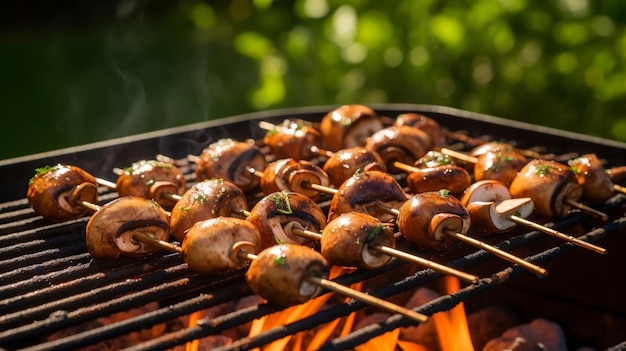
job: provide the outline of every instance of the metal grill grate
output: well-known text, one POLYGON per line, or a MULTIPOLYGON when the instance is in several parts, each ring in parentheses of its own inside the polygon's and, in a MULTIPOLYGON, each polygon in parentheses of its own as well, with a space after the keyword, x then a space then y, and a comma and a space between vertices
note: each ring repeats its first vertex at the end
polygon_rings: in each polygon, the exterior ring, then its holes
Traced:
MULTIPOLYGON (((199 153, 209 142, 224 137, 239 139, 263 137, 257 121, 279 122, 291 116, 317 122, 330 108, 272 111, 236 117, 15 159, 0 161, 3 189, 0 204, 0 347, 7 349, 62 350, 81 348, 162 323, 169 323, 181 316, 249 295, 242 270, 211 276, 200 276, 190 271, 178 255, 162 252, 145 259, 122 258, 115 261, 93 263, 87 252, 84 241, 86 218, 54 225, 33 213, 24 197, 28 180, 38 166, 62 162, 77 165, 102 178, 111 178, 112 169, 161 154, 177 158, 199 153), (65 336, 51 337, 57 333, 117 313, 154 303, 158 306, 139 315, 65 336)), ((574 152, 599 154, 612 166, 626 164, 626 146, 619 143, 506 121, 495 118, 442 107, 418 105, 371 106, 384 115, 391 116, 406 112, 420 112, 433 118, 448 129, 466 131, 470 136, 515 142, 519 147, 539 149, 558 154, 574 152)), ((449 309, 459 302, 468 301, 525 276, 521 268, 494 261, 486 252, 463 249, 443 259, 451 266, 475 270, 484 279, 453 294, 444 296, 420 308, 420 312, 427 314, 449 309)), ((611 222, 599 224, 580 212, 553 222, 555 229, 574 229, 585 234, 584 239, 602 244, 611 237, 608 257, 594 258, 589 261, 595 271, 606 272, 623 262, 623 234, 626 230, 626 197, 617 195, 598 209, 611 214, 611 222)), ((129 348, 133 350, 164 350, 197 338, 222 332, 281 309, 271 304, 260 304, 201 321, 195 327, 176 330, 129 348)), ((577 249, 570 244, 552 241, 540 232, 517 231, 497 239, 496 245, 506 250, 518 250, 534 262, 570 261, 577 249)), ((291 324, 272 329, 253 338, 243 338, 221 349, 226 350, 249 349, 343 316, 365 307, 362 303, 353 301, 337 305, 291 324)), ((388 331, 411 323, 398 315, 383 322, 357 330, 346 336, 329 342, 324 349, 340 350, 353 347, 388 331)), ((425 268, 392 284, 377 287, 369 293, 385 298, 395 296, 436 280, 440 275, 425 268)), ((403 268, 407 264, 394 259, 386 268, 370 271, 358 271, 336 279, 343 284, 366 281, 403 268)), ((608 299, 608 303, 622 303, 620 292, 626 294, 626 282, 606 280, 598 289, 618 290, 620 301, 608 299)), ((116 193, 102 188, 100 199, 104 203, 116 197, 116 193)), ((583 285, 589 277, 573 276, 557 277, 583 285)), ((626 321, 626 308, 616 306, 613 317, 626 321)), ((601 295, 589 297, 588 304, 605 304, 607 299, 601 295)), ((531 286, 541 286, 546 282, 530 276, 531 286)), ((609 342, 622 341, 626 336, 616 335, 609 342)))

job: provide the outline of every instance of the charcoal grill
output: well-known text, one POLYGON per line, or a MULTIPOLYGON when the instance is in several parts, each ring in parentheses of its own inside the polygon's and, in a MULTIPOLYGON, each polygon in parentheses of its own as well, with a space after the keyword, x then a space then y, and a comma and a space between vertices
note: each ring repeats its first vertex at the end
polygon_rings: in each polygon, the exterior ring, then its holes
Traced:
MULTIPOLYGON (((87 347, 187 315, 193 312, 250 295, 241 270, 208 277, 191 272, 177 254, 160 252, 145 259, 122 258, 113 262, 92 263, 84 243, 86 218, 60 224, 50 223, 34 213, 25 199, 27 183, 38 167, 59 163, 78 165, 98 177, 111 180, 113 168, 125 166, 142 159, 153 159, 158 153, 181 160, 190 154, 197 155, 211 142, 224 137, 261 139, 265 131, 258 126, 259 121, 278 123, 287 118, 298 118, 315 122, 334 107, 324 106, 254 113, 1 161, 2 194, 0 198, 0 349, 63 350, 87 347), (99 318, 149 304, 157 306, 144 313, 102 326, 79 328, 99 318), (65 330, 72 330, 70 335, 54 337, 65 330)), ((465 286, 458 292, 444 296, 418 308, 419 312, 430 314, 449 309, 463 301, 469 311, 495 303, 515 306, 524 319, 543 317, 562 323, 572 347, 586 345, 600 349, 626 347, 626 277, 621 270, 626 264, 626 196, 616 195, 597 209, 610 214, 610 222, 602 223, 576 210, 566 217, 545 224, 608 248, 608 255, 597 255, 534 231, 518 231, 488 238, 490 243, 540 264, 549 270, 549 276, 541 279, 516 266, 494 259, 484 251, 460 248, 442 257, 433 255, 434 259, 483 277, 479 283, 465 286)), ((626 165, 626 144, 439 106, 403 104, 370 105, 382 115, 393 117, 404 112, 418 112, 433 118, 448 130, 459 131, 474 138, 510 142, 519 147, 557 155, 595 153, 606 162, 607 167, 626 165)), ((263 303, 198 322, 195 326, 169 331, 146 342, 131 346, 131 350, 165 350, 203 336, 216 334, 282 309, 274 305, 263 303)), ((337 305, 287 325, 277 327, 255 337, 240 339, 220 349, 235 350, 252 348, 365 308, 361 302, 354 301, 337 305)), ((385 332, 412 323, 397 315, 328 342, 323 349, 334 350, 349 349, 385 332)), ((435 281, 441 276, 432 270, 424 269, 388 284, 373 287, 370 293, 383 298, 393 298, 435 281)), ((406 263, 394 259, 384 268, 372 271, 357 271, 336 279, 341 284, 361 282, 402 270, 406 263)), ((115 199, 117 193, 101 188, 100 202, 115 199)), ((471 147, 457 144, 460 149, 471 147)))

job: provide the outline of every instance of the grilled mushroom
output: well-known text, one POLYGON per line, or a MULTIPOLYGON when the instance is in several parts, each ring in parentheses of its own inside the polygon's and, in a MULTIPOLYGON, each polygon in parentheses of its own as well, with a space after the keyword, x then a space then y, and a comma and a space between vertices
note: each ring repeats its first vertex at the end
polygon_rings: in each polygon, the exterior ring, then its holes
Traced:
POLYGON ((444 144, 445 139, 443 130, 439 124, 433 119, 418 113, 404 113, 397 116, 395 122, 394 120, 394 125, 401 126, 408 126, 416 128, 421 130, 428 134, 432 142, 436 145, 440 145, 444 144))
POLYGON ((408 173, 406 181, 409 188, 415 193, 431 192, 446 188, 455 196, 460 196, 472 182, 471 176, 464 168, 454 165, 449 164, 434 167, 424 168, 417 168, 408 173))
POLYGON ((248 265, 250 261, 237 254, 241 250, 255 254, 259 250, 261 238, 260 234, 255 226, 243 219, 231 217, 218 217, 197 222, 190 228, 181 244, 183 260, 188 263, 189 267, 200 273, 215 273, 242 268, 248 265))
POLYGON ((583 188, 583 193, 582 198, 592 203, 598 204, 603 203, 611 197, 615 191, 614 184, 610 177, 607 173, 602 163, 595 154, 585 154, 575 159, 570 161, 569 164, 578 182, 583 188))
POLYGON ((69 165, 58 164, 50 167, 44 167, 37 169, 37 174, 30 180, 27 192, 27 196, 30 206, 39 214, 50 221, 57 222, 61 222, 82 217, 89 213, 89 210, 77 204, 80 201, 85 201, 91 203, 95 203, 97 199, 97 186, 96 179, 89 173, 78 167, 69 165))
POLYGON ((427 153, 427 152, 433 145, 429 136, 423 131, 419 129, 406 126, 391 126, 379 130, 372 135, 367 141, 365 148, 370 151, 378 153, 385 162, 388 171, 394 173, 400 172, 397 168, 393 166, 393 162, 397 161, 406 164, 412 164, 427 153))
POLYGON ((463 207, 459 200, 450 195, 445 189, 437 192, 429 192, 414 195, 400 207, 397 219, 397 224, 400 231, 407 239, 422 248, 444 249, 451 245, 454 241, 453 237, 446 234, 446 231, 465 234, 469 231, 470 225, 470 215, 465 207, 463 207))
MULTIPOLYGON (((476 181, 488 179, 500 181, 506 185, 510 185, 513 179, 521 169, 525 166, 528 161, 526 157, 509 147, 502 147, 502 148, 479 154, 476 158, 477 161, 474 166, 474 177, 476 181)), ((501 145, 505 144, 497 144, 501 145)))
POLYGON ((382 158, 376 152, 368 150, 363 147, 358 146, 352 148, 342 149, 332 154, 326 161, 323 166, 323 170, 328 174, 330 183, 337 188, 357 171, 369 171, 373 170, 386 172, 386 167, 382 158))
POLYGON ((260 184, 263 193, 268 194, 285 190, 301 193, 316 201, 321 196, 320 192, 310 188, 305 184, 315 184, 327 187, 329 184, 329 178, 325 171, 315 164, 306 160, 297 161, 291 158, 287 158, 270 163, 263 173, 260 184))
POLYGON ((168 223, 169 215, 154 201, 142 197, 126 196, 112 201, 99 208, 90 218, 86 227, 86 241, 88 251, 95 260, 115 259, 121 255, 133 257, 140 257, 145 256, 159 249, 155 246, 145 244, 133 237, 137 234, 145 234, 158 240, 168 241, 170 232, 168 223))
POLYGON ((175 205, 176 201, 168 197, 159 196, 159 192, 164 190, 174 194, 182 195, 187 189, 187 184, 183 174, 174 164, 153 160, 143 160, 133 163, 130 167, 125 168, 116 181, 116 189, 120 196, 138 196, 153 199, 166 208, 171 208, 175 205))
POLYGON ((357 172, 338 188, 337 194, 333 195, 328 213, 328 220, 330 221, 344 213, 355 211, 369 214, 379 219, 384 222, 394 221, 396 217, 380 206, 380 204, 394 208, 398 208, 408 199, 408 195, 404 192, 402 188, 394 178, 387 173, 378 171, 357 172))
POLYGON ((312 247, 318 244, 318 240, 309 240, 291 231, 295 228, 312 231, 318 233, 326 226, 326 218, 324 213, 320 207, 312 200, 308 197, 299 193, 284 191, 269 194, 260 200, 250 211, 247 220, 255 226, 259 231, 262 237, 262 249, 280 243, 289 243, 310 246, 312 247))
POLYGON ((320 123, 320 131, 323 137, 322 142, 323 147, 331 151, 337 151, 346 148, 365 145, 366 139, 374 133, 384 127, 381 117, 372 109, 366 106, 352 104, 354 105, 343 105, 328 113, 323 117, 320 123))
POLYGON ((171 214, 170 225, 173 236, 180 241, 184 239, 187 230, 193 226, 196 222, 221 216, 234 216, 242 210, 247 210, 248 206, 247 200, 242 190, 231 182, 221 179, 209 179, 201 182, 197 183, 185 192, 174 207, 171 214))
POLYGON ((213 143, 203 150, 197 162, 197 167, 195 172, 197 181, 201 181, 205 179, 220 178, 228 180, 245 191, 252 189, 258 186, 260 179, 247 170, 251 167, 255 169, 265 169, 267 164, 264 156, 260 149, 251 142, 245 142, 237 141, 229 138, 225 138, 213 143))
POLYGON ((311 276, 327 279, 329 274, 329 265, 326 259, 319 253, 309 247, 292 244, 283 244, 270 247, 260 252, 250 265, 246 274, 246 280, 253 291, 260 296, 271 302, 284 306, 296 305, 307 301, 319 295, 322 290, 318 285, 310 283, 307 278, 311 276))
POLYGON ((380 267, 387 263, 391 257, 369 247, 372 245, 395 247, 395 239, 391 227, 385 225, 378 219, 368 214, 356 212, 349 212, 341 215, 329 222, 322 232, 321 245, 321 253, 331 264, 336 265, 372 269, 380 267))
POLYGON ((535 213, 550 217, 561 217, 566 215, 572 208, 571 201, 578 201, 582 195, 583 191, 582 186, 578 184, 576 177, 569 167, 560 163, 554 161, 535 159, 522 168, 518 174, 513 180, 509 188, 512 197, 517 198, 528 197, 533 200, 535 208, 535 213))
POLYGON ((272 129, 267 131, 263 139, 264 144, 269 146, 273 154, 277 159, 292 158, 295 160, 308 160, 318 155, 313 152, 314 148, 320 146, 322 141, 322 134, 312 126, 307 124, 302 121, 285 120, 282 124, 276 125, 272 129))

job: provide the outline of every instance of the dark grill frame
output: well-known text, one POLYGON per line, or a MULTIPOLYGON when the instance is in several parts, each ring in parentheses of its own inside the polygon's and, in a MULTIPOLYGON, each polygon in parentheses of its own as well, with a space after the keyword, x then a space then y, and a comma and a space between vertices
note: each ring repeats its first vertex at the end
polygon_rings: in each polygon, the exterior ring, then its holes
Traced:
MULTIPOLYGON (((161 154, 180 159, 190 154, 197 155, 211 142, 224 137, 261 139, 264 132, 257 125, 259 121, 281 122, 285 117, 316 121, 337 106, 319 107, 269 111, 238 116, 18 158, 0 161, 3 192, 0 198, 0 319, 0 346, 9 349, 28 347, 33 350, 77 348, 133 331, 224 302, 250 293, 242 277, 243 271, 230 272, 210 277, 198 276, 188 270, 177 254, 162 253, 143 260, 123 258, 114 262, 92 264, 82 241, 86 218, 62 224, 51 224, 33 213, 24 197, 28 181, 35 169, 44 165, 60 163, 74 164, 101 178, 112 179, 112 169, 161 154), (154 312, 47 343, 38 344, 28 338, 35 333, 48 333, 126 309, 157 300, 163 306, 154 312)), ((392 118, 403 112, 419 112, 433 118, 450 131, 466 131, 470 136, 515 142, 519 148, 546 147, 538 151, 557 154, 578 153, 594 153, 606 160, 608 166, 626 165, 626 144, 439 106, 398 104, 370 105, 381 114, 392 118)), ((543 282, 535 277, 524 277, 524 271, 516 266, 501 266, 496 269, 490 255, 483 251, 468 251, 446 264, 461 268, 468 267, 487 272, 478 284, 469 286, 454 294, 445 296, 417 309, 426 314, 448 309, 460 302, 470 302, 514 278, 534 280, 529 284, 541 286, 543 282)), ((576 227, 583 223, 591 230, 583 237, 602 246, 608 238, 614 246, 609 247, 610 259, 592 258, 603 271, 624 263, 624 258, 611 254, 615 246, 624 242, 623 235, 626 231, 625 196, 617 195, 599 209, 614 213, 610 222, 600 226, 581 213, 574 213, 551 224, 558 229, 576 227)), ((200 321, 196 327, 184 329, 131 348, 135 350, 161 350, 244 323, 280 309, 274 305, 261 304, 212 319, 200 321)), ((364 307, 361 302, 353 302, 339 305, 287 326, 273 329, 252 339, 245 338, 221 349, 234 350, 259 346, 299 330, 307 329, 364 307)), ((400 316, 392 316, 385 322, 358 330, 345 337, 329 342, 324 349, 339 350, 355 346, 375 336, 410 323, 400 316)), ((374 289, 371 293, 381 297, 393 296, 435 280, 440 276, 427 268, 395 284, 374 289)), ((582 250, 570 244, 548 240, 549 245, 524 256, 535 263, 572 258, 571 249, 582 250)), ((498 238, 497 246, 507 250, 523 249, 529 244, 546 241, 546 234, 524 231, 498 238)), ((404 262, 393 260, 388 267, 374 271, 357 271, 336 280, 344 285, 365 280, 404 266, 404 262)), ((615 306, 615 314, 626 321, 626 309, 621 299, 610 300, 615 306)), ((114 192, 101 189, 103 204, 117 196, 114 192)), ((618 277, 615 287, 626 293, 626 282, 618 277)), ((615 335, 609 342, 626 341, 626 335, 615 335)))

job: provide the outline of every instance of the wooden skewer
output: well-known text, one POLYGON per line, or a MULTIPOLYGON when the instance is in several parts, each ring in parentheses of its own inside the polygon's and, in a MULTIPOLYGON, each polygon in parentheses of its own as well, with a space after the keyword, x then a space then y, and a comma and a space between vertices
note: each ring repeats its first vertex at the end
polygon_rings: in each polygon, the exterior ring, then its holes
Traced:
MULTIPOLYGON (((376 297, 348 287, 344 286, 333 281, 316 276, 309 275, 306 279, 310 283, 352 298, 391 313, 400 314, 414 321, 421 323, 428 320, 428 316, 406 308, 397 305, 376 297)), ((238 253, 242 259, 254 260, 258 256, 241 250, 238 253)))
MULTIPOLYGON (((108 180, 96 177, 96 180, 97 184, 103 186, 112 190, 116 190, 117 187, 116 184, 108 180)), ((162 192, 161 191, 160 196, 164 197, 169 200, 178 201, 182 199, 182 196, 173 193, 167 192, 162 192)))
MULTIPOLYGON (((472 283, 476 283, 479 279, 477 276, 466 273, 444 265, 439 264, 405 252, 396 249, 388 246, 380 245, 369 245, 369 247, 384 254, 401 259, 406 261, 413 262, 442 273, 452 275, 462 280, 472 283)), ((322 234, 295 227, 292 230, 294 234, 305 237, 309 239, 320 241, 322 236, 322 234)))
POLYGON ((613 186, 615 190, 615 191, 619 192, 623 194, 626 194, 626 187, 621 186, 617 184, 614 184, 613 186))
MULTIPOLYGON (((558 231, 551 228, 549 228, 516 215, 511 215, 506 218, 516 224, 525 226, 531 229, 539 231, 544 233, 572 243, 576 245, 593 251, 602 254, 606 254, 607 250, 606 249, 579 239, 570 235, 558 231)), ((415 172, 416 167, 395 161, 393 166, 408 172, 415 172)), ((598 212, 598 215, 602 215, 606 216, 604 213, 596 211, 590 207, 589 211, 598 212)), ((575 203, 578 207, 583 204, 575 203)))
MULTIPOLYGON (((459 240, 488 252, 496 256, 509 261, 537 274, 543 276, 547 275, 547 270, 543 268, 500 249, 496 247, 483 242, 468 236, 448 230, 443 230, 444 233, 459 240)), ((379 202, 379 206, 388 212, 395 215, 396 217, 399 216, 400 210, 393 208, 379 202)))

